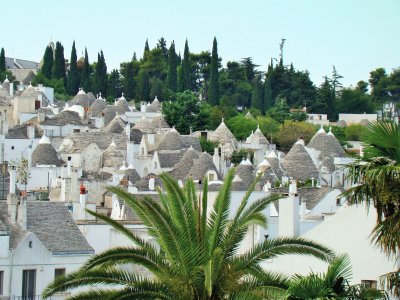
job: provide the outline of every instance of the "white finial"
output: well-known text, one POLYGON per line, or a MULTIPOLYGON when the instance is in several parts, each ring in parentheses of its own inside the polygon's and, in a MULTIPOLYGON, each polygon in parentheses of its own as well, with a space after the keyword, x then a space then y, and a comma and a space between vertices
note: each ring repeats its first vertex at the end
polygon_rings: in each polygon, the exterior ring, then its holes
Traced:
POLYGON ((221 123, 224 123, 224 118, 222 116, 222 120, 221 123))
POLYGON ((30 87, 32 87, 31 80, 29 86, 30 87))
POLYGON ((43 135, 41 139, 40 138, 39 144, 50 144, 50 141, 48 137, 44 134, 43 135))
POLYGON ((122 97, 124 97, 124 92, 122 92, 122 97))
POLYGON ((113 137, 111 144, 110 145, 110 146, 116 147, 115 141, 113 137))

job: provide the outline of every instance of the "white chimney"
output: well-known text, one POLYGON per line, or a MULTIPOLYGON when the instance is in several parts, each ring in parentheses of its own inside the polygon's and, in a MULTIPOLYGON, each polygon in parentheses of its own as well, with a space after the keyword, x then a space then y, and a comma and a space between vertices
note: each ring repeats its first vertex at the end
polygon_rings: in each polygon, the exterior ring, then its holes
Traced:
POLYGON ((271 189, 272 186, 270 181, 268 180, 264 186, 264 191, 267 192, 271 189))
POLYGON ((129 122, 128 122, 125 127, 125 131, 129 141, 130 138, 130 128, 131 130, 130 126, 131 127, 129 122))
POLYGON ((155 178, 150 178, 149 181, 149 190, 154 190, 155 188, 155 178))
POLYGON ((17 219, 18 223, 22 229, 26 230, 27 228, 27 201, 26 199, 22 199, 20 200, 20 204, 18 207, 18 217, 17 219))
POLYGON ((86 218, 86 207, 88 200, 88 194, 86 189, 82 183, 81 182, 80 189, 80 218, 81 220, 85 220, 86 218))
POLYGON ((14 224, 16 223, 17 213, 17 206, 18 200, 16 195, 15 194, 15 189, 16 173, 15 166, 10 166, 9 170, 8 170, 10 174, 10 185, 9 189, 10 191, 7 197, 8 214, 10 218, 11 223, 14 224))
POLYGON ((35 138, 35 128, 33 124, 29 123, 28 122, 27 129, 27 135, 28 139, 32 139, 31 140, 35 138))
POLYGON ((279 236, 295 237, 299 235, 299 198, 297 194, 297 185, 295 180, 291 180, 289 187, 289 193, 288 197, 282 198, 279 201, 279 236))
POLYGON ((69 176, 70 178, 71 174, 71 161, 72 157, 70 156, 68 156, 67 165, 67 176, 69 176))
POLYGON ((15 96, 14 95, 14 84, 12 81, 10 84, 10 91, 9 92, 11 97, 15 96))

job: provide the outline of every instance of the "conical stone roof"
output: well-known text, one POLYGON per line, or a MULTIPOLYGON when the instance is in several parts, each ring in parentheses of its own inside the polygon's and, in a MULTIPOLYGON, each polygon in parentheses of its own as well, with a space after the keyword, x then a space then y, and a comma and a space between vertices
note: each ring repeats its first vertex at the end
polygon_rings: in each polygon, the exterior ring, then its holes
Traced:
POLYGON ((36 147, 32 153, 31 162, 32 166, 35 167, 35 166, 48 165, 62 166, 64 163, 59 157, 58 153, 57 152, 51 144, 49 139, 44 134, 36 147))
POLYGON ((184 154, 180 160, 175 166, 173 171, 171 173, 172 176, 177 179, 181 179, 182 180, 187 178, 189 174, 190 170, 193 166, 194 162, 194 159, 196 159, 199 157, 199 153, 191 147, 184 154))
POLYGON ((288 153, 283 160, 282 166, 289 176, 293 178, 304 182, 309 179, 314 178, 318 178, 318 171, 311 157, 307 151, 304 146, 304 141, 299 139, 292 147, 288 153))
POLYGON ((335 157, 345 157, 345 151, 331 131, 327 133, 321 128, 314 136, 310 141, 306 148, 318 150, 320 152, 319 159, 321 161, 326 157, 334 158, 335 157))
POLYGON ((106 131, 112 133, 120 133, 125 131, 125 123, 119 115, 116 115, 114 119, 103 129, 106 131))
POLYGON ((193 166, 191 168, 189 172, 188 177, 192 177, 193 180, 203 180, 204 176, 206 176, 207 172, 212 170, 216 172, 219 179, 221 177, 220 176, 213 162, 212 156, 209 154, 205 152, 203 152, 203 153, 199 155, 199 158, 194 160, 193 166))
POLYGON ((225 142, 230 142, 232 141, 237 142, 236 138, 234 136, 227 126, 225 124, 223 119, 221 123, 217 128, 211 135, 209 139, 214 142, 220 142, 218 143, 225 142))
POLYGON ((116 103, 116 106, 122 107, 125 111, 130 111, 129 105, 127 101, 126 100, 122 94, 122 98, 121 96, 116 103))
POLYGON ((36 98, 37 96, 37 92, 32 85, 30 85, 22 92, 21 97, 32 98, 36 98))
POLYGON ((94 117, 100 116, 104 109, 106 109, 107 105, 106 101, 104 99, 100 98, 97 98, 90 107, 91 113, 93 118, 94 117))
POLYGON ((146 111, 149 112, 160 112, 161 110, 161 104, 157 98, 158 97, 156 97, 149 106, 146 107, 146 111))
POLYGON ((260 144, 269 145, 269 143, 267 139, 263 134, 259 128, 258 126, 256 130, 253 134, 252 140, 253 139, 258 140, 259 145, 260 144))
POLYGON ((118 166, 122 164, 124 160, 124 158, 122 154, 119 150, 117 146, 113 140, 112 142, 109 146, 103 153, 103 166, 106 167, 114 167, 118 166))
POLYGON ((72 104, 79 105, 83 107, 87 107, 90 106, 89 98, 85 92, 81 89, 80 89, 76 95, 74 97, 71 102, 72 104))
POLYGON ((159 150, 180 150, 184 148, 184 143, 183 145, 182 140, 180 135, 175 129, 171 129, 165 136, 164 138, 159 145, 160 146, 156 149, 159 150))
POLYGON ((152 119, 151 124, 155 129, 161 129, 170 128, 169 124, 166 121, 163 116, 157 116, 152 119))
POLYGON ((155 129, 149 121, 143 116, 133 127, 134 129, 138 129, 141 131, 145 133, 154 133, 155 131, 155 129))

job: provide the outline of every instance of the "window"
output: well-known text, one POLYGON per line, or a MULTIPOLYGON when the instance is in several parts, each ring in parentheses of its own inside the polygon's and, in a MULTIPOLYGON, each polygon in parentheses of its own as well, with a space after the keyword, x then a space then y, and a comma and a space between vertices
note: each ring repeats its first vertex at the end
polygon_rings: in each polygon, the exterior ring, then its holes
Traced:
POLYGON ((29 248, 32 248, 32 241, 29 241, 29 248))
POLYGON ((75 133, 79 133, 80 131, 80 129, 73 129, 74 134, 75 133))
POLYGON ((377 287, 377 281, 373 280, 361 280, 361 284, 366 288, 372 288, 376 289, 377 287))
POLYGON ((63 276, 61 277, 65 276, 66 270, 65 268, 56 268, 55 270, 54 277, 55 279, 61 276, 63 276))
POLYGON ((11 146, 11 150, 14 150, 16 148, 13 146, 11 146))
POLYGON ((4 280, 4 271, 0 271, 0 295, 3 295, 3 286, 4 282, 3 284, 4 280))
POLYGON ((36 289, 36 270, 23 270, 22 285, 22 298, 25 299, 31 299, 35 297, 36 289))
POLYGON ((214 181, 214 175, 215 174, 211 173, 209 175, 209 181, 214 181))

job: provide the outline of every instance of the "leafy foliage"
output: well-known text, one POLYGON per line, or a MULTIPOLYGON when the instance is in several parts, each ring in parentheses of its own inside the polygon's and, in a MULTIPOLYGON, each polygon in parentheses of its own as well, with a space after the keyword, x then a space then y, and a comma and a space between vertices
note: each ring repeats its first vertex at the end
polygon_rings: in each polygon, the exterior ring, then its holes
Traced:
POLYGON ((285 149, 290 149, 295 142, 301 137, 305 142, 306 145, 316 132, 316 127, 310 123, 304 122, 299 122, 293 121, 287 120, 289 121, 285 121, 278 133, 277 140, 279 146, 285 149))
POLYGON ((209 203, 207 198, 208 184, 205 179, 202 193, 198 198, 193 181, 188 181, 184 188, 180 188, 177 182, 165 174, 161 175, 165 192, 158 191, 160 202, 148 197, 140 201, 133 195, 117 187, 110 187, 109 190, 125 201, 134 211, 146 227, 149 235, 157 242, 159 249, 136 235, 119 223, 95 212, 89 212, 113 227, 132 241, 133 246, 113 248, 94 256, 79 270, 53 281, 44 291, 44 297, 49 297, 59 291, 87 285, 92 287, 90 291, 76 295, 71 299, 130 299, 135 298, 158 299, 241 299, 261 299, 282 296, 289 283, 288 278, 280 274, 263 270, 259 265, 261 261, 285 254, 311 255, 323 260, 329 261, 333 255, 330 250, 316 243, 299 238, 287 238, 269 239, 257 245, 241 256, 237 255, 238 248, 251 224, 266 226, 266 218, 262 213, 268 204, 277 200, 278 196, 274 195, 249 203, 250 194, 256 183, 255 181, 243 198, 233 218, 229 219, 231 196, 230 190, 234 175, 234 170, 230 170, 209 214, 207 212, 209 203), (133 273, 129 266, 131 264, 141 265, 154 276, 150 277, 142 277, 133 273), (96 287, 99 283, 114 289, 101 289, 96 287))

